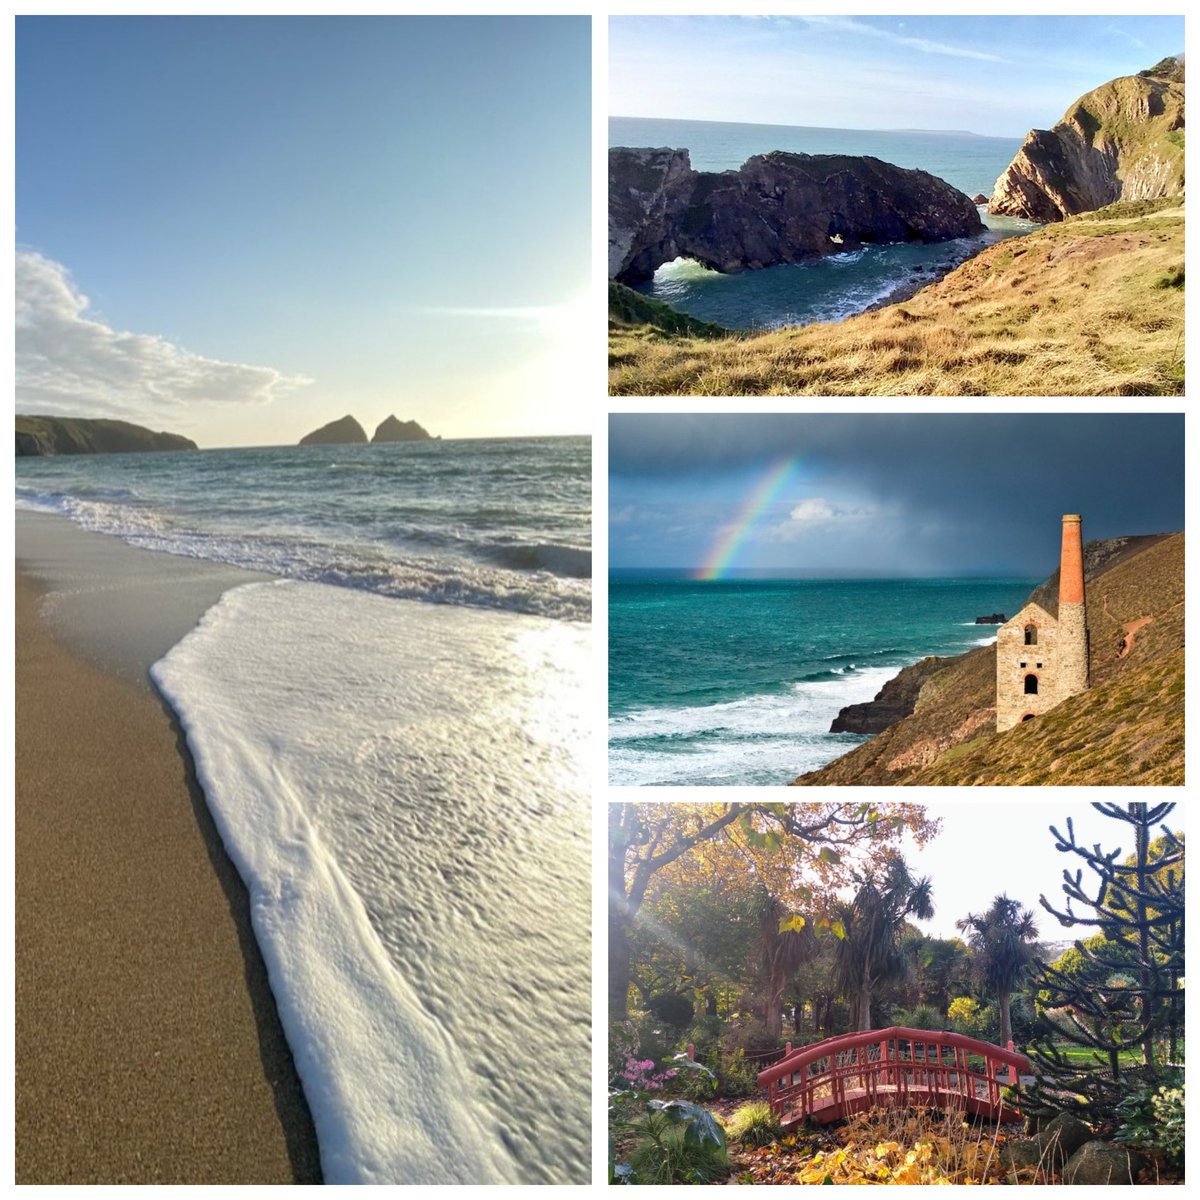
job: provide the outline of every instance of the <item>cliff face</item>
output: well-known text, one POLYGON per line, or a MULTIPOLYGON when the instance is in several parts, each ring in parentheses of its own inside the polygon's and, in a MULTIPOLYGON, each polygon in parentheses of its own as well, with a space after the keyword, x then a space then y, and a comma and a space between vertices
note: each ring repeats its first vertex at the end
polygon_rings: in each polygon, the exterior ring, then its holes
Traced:
POLYGON ((300 439, 299 445, 362 444, 368 441, 367 436, 361 425, 352 416, 348 415, 319 428, 300 439))
POLYGON ((831 725, 830 732, 847 732, 861 734, 876 735, 913 712, 923 684, 932 675, 946 666, 948 659, 930 656, 901 670, 896 676, 887 681, 871 701, 843 707, 831 725))
POLYGON ((945 240, 979 233, 983 227, 975 206, 967 196, 926 172, 900 168, 870 157, 773 153, 751 157, 739 170, 717 173, 693 171, 687 150, 613 148, 609 158, 609 276, 628 283, 648 279, 659 266, 678 257, 690 257, 717 271, 731 272, 805 260, 852 250, 866 243, 945 240))
POLYGON ((416 421, 400 421, 392 414, 380 423, 371 439, 373 443, 400 442, 407 442, 431 440, 431 435, 416 421))
POLYGON ((1150 71, 1110 81, 1079 99, 1052 130, 1031 130, 1019 152, 996 185, 988 211, 1047 223, 1123 200, 1145 200, 1181 194, 1184 186, 1184 84, 1182 64, 1167 60, 1150 71))
POLYGON ((69 418, 16 415, 16 456, 35 456, 65 454, 111 453, 196 450, 194 441, 180 435, 154 431, 125 421, 93 418, 69 418))
MULTIPOLYGON (((848 754, 794 781, 803 786, 850 784, 960 785, 965 784, 1183 784, 1184 714, 1184 534, 1171 534, 1087 544, 1084 550, 1091 687, 1036 719, 999 734, 995 730, 995 648, 989 645, 948 661, 922 684, 913 712, 848 754)), ((1052 607, 1057 609, 1057 589, 1053 578, 1033 592, 1034 597, 1053 591, 1052 607)))

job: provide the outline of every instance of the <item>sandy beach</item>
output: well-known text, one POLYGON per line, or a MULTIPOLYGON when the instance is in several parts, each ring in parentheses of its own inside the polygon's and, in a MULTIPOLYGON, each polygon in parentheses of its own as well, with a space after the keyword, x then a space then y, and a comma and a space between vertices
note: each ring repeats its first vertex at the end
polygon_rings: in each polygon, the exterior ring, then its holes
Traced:
POLYGON ((16 606, 15 1175, 17 1183, 147 1182, 230 1183, 320 1182, 316 1138, 251 929, 245 890, 221 847, 174 718, 146 680, 145 668, 186 632, 222 591, 252 574, 130 548, 109 538, 83 533, 55 518, 18 513, 16 606))

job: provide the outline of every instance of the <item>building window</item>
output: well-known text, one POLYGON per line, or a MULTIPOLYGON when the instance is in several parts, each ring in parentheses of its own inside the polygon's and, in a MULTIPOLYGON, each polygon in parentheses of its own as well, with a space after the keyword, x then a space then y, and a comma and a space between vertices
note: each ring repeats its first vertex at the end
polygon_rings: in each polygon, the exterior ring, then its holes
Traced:
POLYGON ((1025 676, 1024 687, 1025 694, 1035 695, 1038 694, 1038 678, 1034 673, 1030 673, 1025 676))
POLYGON ((1031 623, 1025 626, 1024 630, 1025 640, 1024 644, 1028 646, 1037 645, 1038 640, 1037 635, 1037 626, 1031 623))

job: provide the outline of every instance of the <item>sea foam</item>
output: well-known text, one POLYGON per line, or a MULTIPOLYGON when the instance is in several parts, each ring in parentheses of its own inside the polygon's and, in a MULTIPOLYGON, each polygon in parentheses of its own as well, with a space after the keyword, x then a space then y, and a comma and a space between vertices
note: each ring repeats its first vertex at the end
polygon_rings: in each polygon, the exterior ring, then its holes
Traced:
POLYGON ((862 739, 852 735, 830 736, 829 725, 843 706, 871 699, 899 668, 892 666, 850 671, 835 677, 795 682, 786 692, 753 695, 717 704, 645 708, 611 717, 609 729, 609 782, 615 785, 674 785, 687 783, 734 784, 788 783, 795 776, 824 765, 862 739))
POLYGON ((179 716, 221 838, 248 888, 253 925, 317 1131, 326 1182, 586 1182, 590 1166, 590 832, 586 762, 587 630, 534 617, 421 604, 287 579, 232 589, 152 670, 153 679, 179 716))

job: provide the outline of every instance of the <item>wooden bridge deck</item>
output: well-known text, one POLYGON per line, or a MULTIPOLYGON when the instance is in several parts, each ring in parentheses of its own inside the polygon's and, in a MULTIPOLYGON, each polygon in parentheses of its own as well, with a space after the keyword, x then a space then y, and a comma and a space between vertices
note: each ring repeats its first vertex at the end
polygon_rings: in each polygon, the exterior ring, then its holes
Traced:
POLYGON ((960 1034, 894 1028, 845 1035, 790 1052, 759 1074, 758 1081, 786 1129, 805 1120, 825 1124, 877 1106, 929 1107, 962 1111, 997 1121, 1011 1121, 1020 1117, 1016 1103, 1021 1075, 1030 1068, 1024 1056, 960 1034))

